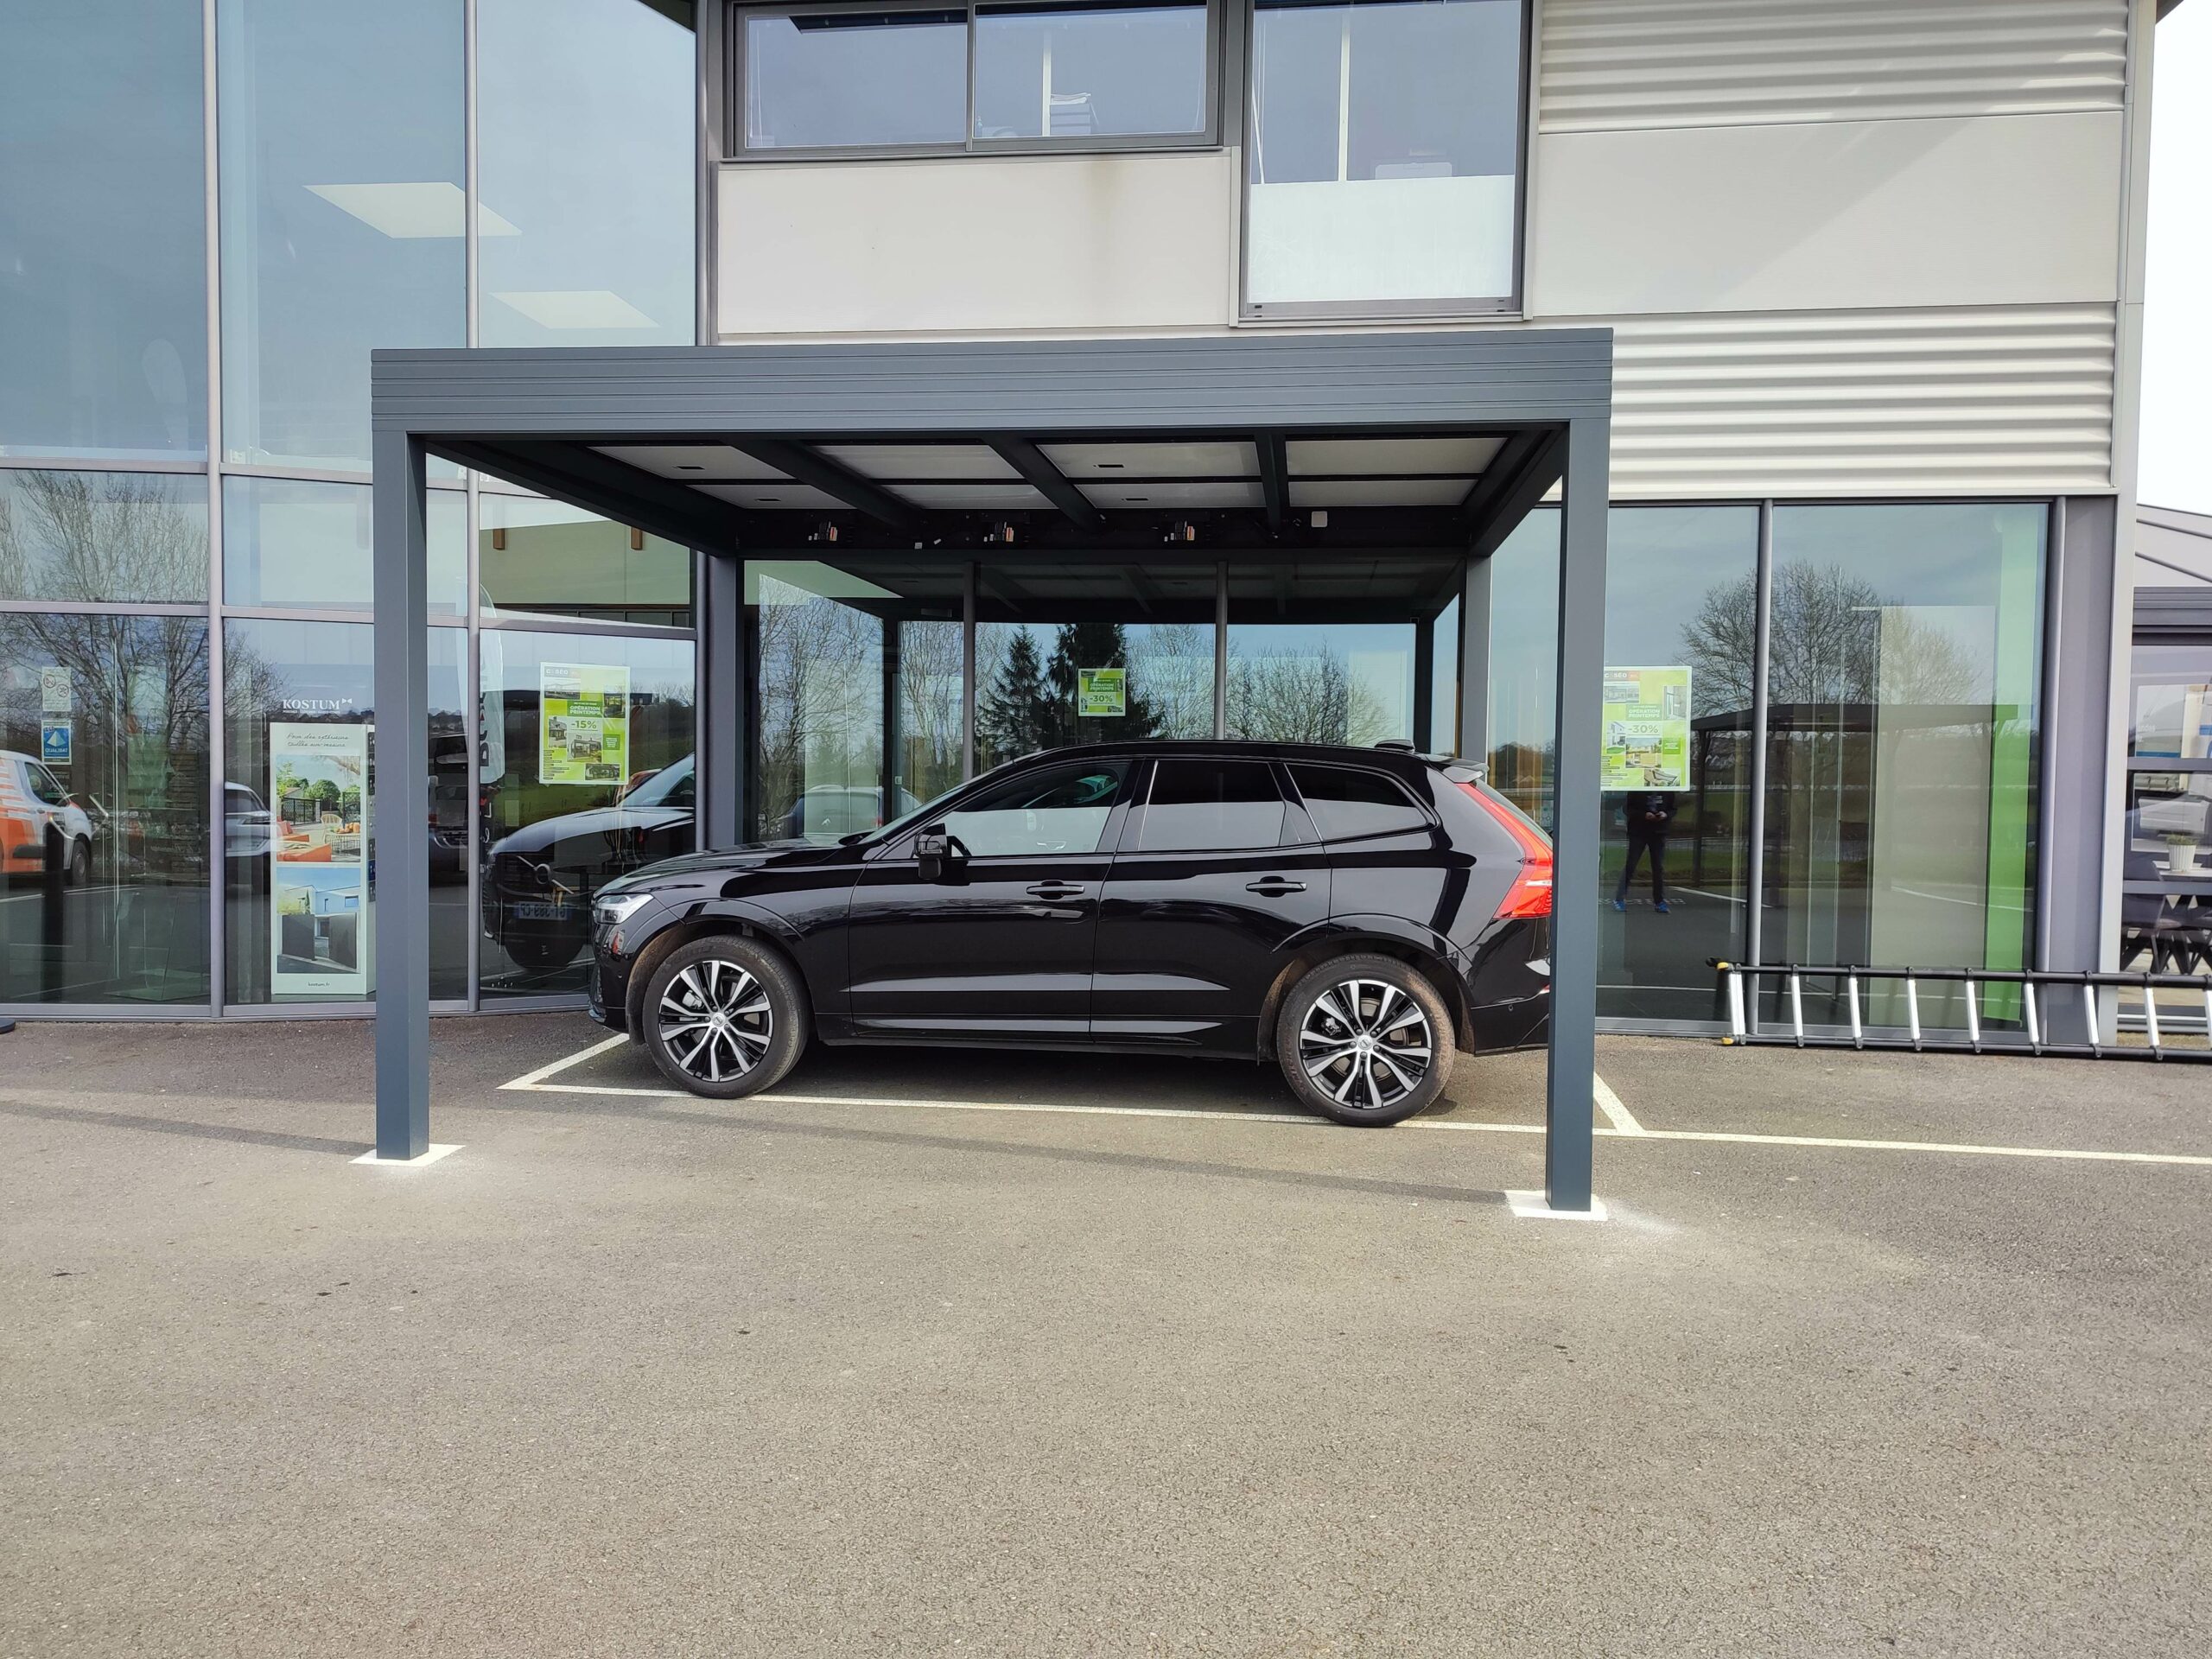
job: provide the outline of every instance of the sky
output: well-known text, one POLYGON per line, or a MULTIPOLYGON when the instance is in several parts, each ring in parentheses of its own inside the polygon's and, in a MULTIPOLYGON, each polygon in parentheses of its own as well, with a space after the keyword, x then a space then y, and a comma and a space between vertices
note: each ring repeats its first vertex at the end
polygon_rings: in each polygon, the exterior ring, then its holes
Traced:
POLYGON ((2144 505, 2212 513, 2212 0, 2188 0, 2158 26, 2153 73, 2152 160, 2145 321, 2145 360, 2138 497, 2144 505))

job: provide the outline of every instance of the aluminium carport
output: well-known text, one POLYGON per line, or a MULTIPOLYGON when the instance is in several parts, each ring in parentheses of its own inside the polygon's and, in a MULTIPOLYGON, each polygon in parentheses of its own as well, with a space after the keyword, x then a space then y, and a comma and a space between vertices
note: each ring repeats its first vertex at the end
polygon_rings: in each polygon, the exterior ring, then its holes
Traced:
MULTIPOLYGON (((1591 1209, 1602 664, 1611 343, 1609 329, 1234 335, 1119 340, 378 352, 372 356, 376 707, 386 754, 428 749, 425 467, 433 454, 695 549, 699 843, 727 847, 741 838, 746 693, 742 563, 747 557, 968 557, 1018 544, 1027 556, 1078 562, 1147 558, 1166 546, 1287 566, 1351 551, 1450 550, 1466 558, 1459 720, 1471 753, 1483 753, 1487 556, 1555 484, 1562 499, 1556 691, 1556 868, 1546 1136, 1548 1200, 1562 1213, 1591 1209), (1079 446, 1236 454, 1230 476, 1167 476, 1137 498, 1129 488, 1071 476, 1063 461, 1079 446), (988 459, 948 482, 943 465, 903 479, 872 456, 988 459), (1325 480, 1297 458, 1325 452, 1370 458, 1325 480), (1440 474, 1413 458, 1448 450, 1460 458, 1440 474)), ((378 838, 377 1156, 397 1162, 425 1155, 429 1144, 428 847, 421 835, 378 838)), ((376 768, 374 823, 423 823, 430 808, 422 767, 376 768)))

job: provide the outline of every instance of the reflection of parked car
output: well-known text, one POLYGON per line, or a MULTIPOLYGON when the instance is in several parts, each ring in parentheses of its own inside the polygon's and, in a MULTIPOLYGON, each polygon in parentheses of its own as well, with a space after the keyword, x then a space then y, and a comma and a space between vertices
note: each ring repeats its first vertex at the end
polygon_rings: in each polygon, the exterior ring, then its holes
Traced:
POLYGON ((695 791, 693 760, 688 756, 640 781, 611 805, 556 816, 522 827, 490 845, 481 893, 485 934, 525 969, 548 970, 570 963, 588 940, 590 895, 605 881, 641 866, 692 849, 695 791))
MULTIPOLYGON (((886 822, 880 789, 861 785, 818 785, 802 792, 779 823, 782 834, 790 838, 834 838, 875 829, 886 822)), ((920 804, 910 791, 900 787, 895 791, 896 810, 889 816, 899 817, 920 804)))
POLYGON ((227 860, 265 856, 270 848, 273 817, 257 793, 247 785, 232 782, 225 785, 225 848, 227 860))
POLYGON ((47 868, 46 834, 50 826, 62 836, 63 870, 66 881, 80 886, 89 880, 95 821, 39 759, 19 752, 0 751, 0 867, 10 875, 41 874, 47 868))

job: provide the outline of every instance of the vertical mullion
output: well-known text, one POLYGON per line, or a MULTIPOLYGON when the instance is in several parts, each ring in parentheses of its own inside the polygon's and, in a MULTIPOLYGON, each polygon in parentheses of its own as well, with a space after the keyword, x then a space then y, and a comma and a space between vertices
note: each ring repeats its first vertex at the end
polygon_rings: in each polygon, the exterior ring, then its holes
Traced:
POLYGON ((226 898, 229 878, 226 815, 227 757, 224 688, 225 662, 222 613, 224 547, 222 480, 219 464, 222 423, 219 111, 216 0, 202 0, 203 212, 207 396, 207 461, 208 557, 206 625, 207 629, 208 790, 210 857, 209 927, 209 1000, 211 1014, 219 1019, 226 1000, 226 898))
MULTIPOLYGON (((1756 965, 1764 961, 1764 905, 1768 741, 1769 660, 1770 639, 1774 502, 1764 499, 1759 504, 1756 560, 1749 811, 1744 959, 1756 965)), ((1754 980, 1750 1015, 1753 1032, 1758 1023, 1757 983, 1754 980)))
POLYGON ((2041 585, 2044 655, 2040 678, 2038 719, 2039 775, 2035 793, 2037 867, 2033 966, 2044 971, 2052 968, 2053 890, 2056 883, 2056 849, 2050 830, 2053 798, 2058 773, 2056 715, 2065 638, 2061 603, 2066 552, 2066 498, 2061 497, 2051 503, 2046 533, 2046 555, 2041 585))
POLYGON ((1225 560, 1216 564, 1216 602, 1214 634, 1213 709, 1212 735, 1217 741, 1227 736, 1226 716, 1228 659, 1229 601, 1228 588, 1230 566, 1225 560))
POLYGON ((976 754, 976 726, 977 702, 976 604, 977 587, 977 564, 971 561, 963 566, 963 672, 962 678, 963 723, 962 779, 963 782, 975 776, 976 754))
POLYGON ((966 80, 964 103, 964 124, 962 144, 963 151, 972 152, 975 147, 976 63, 977 58, 977 18, 975 0, 969 0, 966 11, 966 80))
MULTIPOLYGON (((480 494, 479 474, 464 468, 466 531, 464 616, 467 621, 462 712, 467 751, 467 859, 466 1001, 471 1013, 481 1007, 481 768, 484 749, 480 616, 479 613, 480 494)), ((480 196, 478 101, 478 0, 463 0, 464 116, 464 324, 466 346, 480 346, 480 196)))

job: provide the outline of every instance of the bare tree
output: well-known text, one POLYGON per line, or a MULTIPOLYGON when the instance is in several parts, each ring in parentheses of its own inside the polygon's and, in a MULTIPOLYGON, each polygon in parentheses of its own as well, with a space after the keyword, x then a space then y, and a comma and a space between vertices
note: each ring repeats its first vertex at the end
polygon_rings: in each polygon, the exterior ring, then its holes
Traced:
POLYGON ((1230 663, 1227 696, 1229 728, 1239 736, 1268 741, 1369 746, 1395 735, 1389 715, 1372 690, 1353 676, 1342 655, 1332 650, 1284 649, 1236 657, 1230 663))

